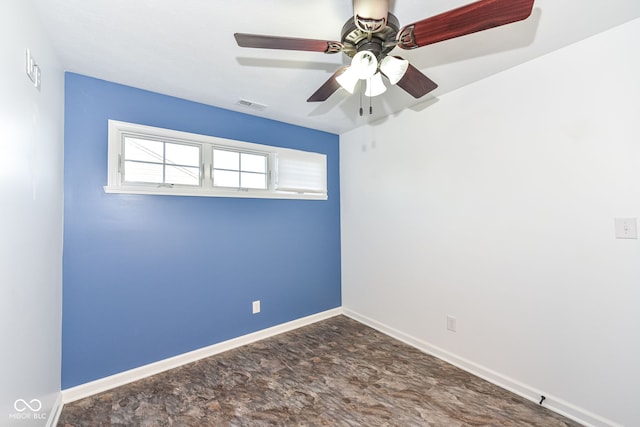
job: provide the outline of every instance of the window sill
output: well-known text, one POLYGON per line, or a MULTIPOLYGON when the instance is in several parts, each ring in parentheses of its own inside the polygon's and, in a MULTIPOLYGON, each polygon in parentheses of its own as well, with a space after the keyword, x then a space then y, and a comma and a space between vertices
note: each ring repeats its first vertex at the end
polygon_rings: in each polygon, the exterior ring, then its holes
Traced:
POLYGON ((217 190, 214 192, 210 190, 199 189, 191 189, 182 187, 176 188, 161 187, 156 189, 153 188, 132 186, 103 186, 105 193, 112 194, 162 195, 179 196, 214 197, 245 198, 274 199, 320 200, 327 200, 328 196, 325 194, 277 192, 273 192, 260 190, 217 190))

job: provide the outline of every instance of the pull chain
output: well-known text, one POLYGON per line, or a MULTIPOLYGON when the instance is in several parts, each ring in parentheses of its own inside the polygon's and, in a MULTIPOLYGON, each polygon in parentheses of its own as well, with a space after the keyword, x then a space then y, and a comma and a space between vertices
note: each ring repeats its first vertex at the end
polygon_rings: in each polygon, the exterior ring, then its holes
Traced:
MULTIPOLYGON (((369 97, 369 102, 370 100, 369 105, 370 103, 369 108, 369 113, 371 116, 373 111, 372 106, 372 97, 369 97)), ((369 83, 370 85, 370 80, 369 83)))
POLYGON ((360 84, 361 89, 359 95, 361 96, 359 97, 360 103, 359 114, 362 118, 363 114, 362 99, 364 89, 362 88, 362 84, 360 84))
MULTIPOLYGON (((360 82, 360 87, 361 89, 359 93, 359 100, 360 104, 359 109, 359 114, 362 118, 363 114, 363 94, 365 93, 365 89, 364 85, 360 82)), ((369 97, 369 114, 371 115, 373 114, 372 101, 371 97, 369 97)), ((370 79, 369 81, 369 86, 370 84, 370 79)))

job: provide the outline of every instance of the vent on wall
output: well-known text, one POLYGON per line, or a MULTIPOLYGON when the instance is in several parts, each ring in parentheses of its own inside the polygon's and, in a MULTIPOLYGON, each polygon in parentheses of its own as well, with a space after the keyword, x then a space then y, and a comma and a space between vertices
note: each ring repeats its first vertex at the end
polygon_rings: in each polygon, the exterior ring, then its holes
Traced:
POLYGON ((263 104, 258 103, 244 99, 239 99, 241 100, 237 101, 237 105, 239 105, 248 108, 260 111, 263 111, 267 106, 263 104))

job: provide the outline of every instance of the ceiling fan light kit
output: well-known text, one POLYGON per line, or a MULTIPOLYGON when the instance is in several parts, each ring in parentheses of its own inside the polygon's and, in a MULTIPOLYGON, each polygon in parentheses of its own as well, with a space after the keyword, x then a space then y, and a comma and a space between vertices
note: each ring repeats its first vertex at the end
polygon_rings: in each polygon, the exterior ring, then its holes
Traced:
POLYGON ((365 93, 368 96, 377 96, 377 94, 383 93, 386 89, 382 81, 380 73, 378 71, 378 61, 375 55, 369 51, 360 51, 354 55, 351 64, 340 76, 336 77, 336 81, 346 90, 352 95, 359 80, 365 80, 368 82, 367 89, 365 93), (370 89, 371 81, 375 81, 375 90, 370 89), (374 95, 371 93, 377 93, 374 95))
POLYGON ((412 49, 523 20, 529 17, 535 0, 482 0, 412 23, 401 28, 396 17, 388 12, 389 0, 353 0, 354 15, 343 26, 340 41, 331 41, 238 33, 233 35, 240 47, 311 51, 329 54, 341 52, 353 59, 350 66, 339 68, 306 102, 323 102, 341 87, 353 94, 360 79, 368 82, 364 93, 371 98, 387 91, 381 75, 386 77, 392 85, 397 85, 415 98, 419 98, 436 89, 438 85, 401 57, 389 55, 394 48, 412 49))

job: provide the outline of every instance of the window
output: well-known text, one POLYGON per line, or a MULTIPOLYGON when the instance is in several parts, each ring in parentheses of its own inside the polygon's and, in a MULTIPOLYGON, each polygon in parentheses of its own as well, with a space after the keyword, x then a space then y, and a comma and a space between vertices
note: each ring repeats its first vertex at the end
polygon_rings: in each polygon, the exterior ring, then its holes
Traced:
POLYGON ((201 182, 200 168, 201 160, 200 147, 196 145, 180 143, 174 143, 138 138, 124 135, 124 161, 123 182, 128 183, 152 183, 172 185, 176 184, 180 185, 199 186, 201 182))
POLYGON ((263 153, 250 153, 217 148, 213 148, 213 171, 212 175, 214 187, 221 187, 241 189, 268 189, 267 171, 268 155, 263 153))
POLYGON ((276 198, 327 199, 326 176, 326 155, 317 153, 269 146, 128 123, 109 120, 108 184, 104 190, 109 193, 155 194, 198 196, 276 198))

